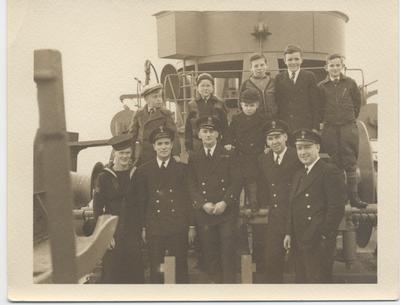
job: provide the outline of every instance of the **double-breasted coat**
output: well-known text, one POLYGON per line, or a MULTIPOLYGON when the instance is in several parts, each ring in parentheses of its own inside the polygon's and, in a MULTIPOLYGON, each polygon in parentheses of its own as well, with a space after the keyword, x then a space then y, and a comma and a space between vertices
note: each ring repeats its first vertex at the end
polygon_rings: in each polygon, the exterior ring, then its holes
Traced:
POLYGON ((144 107, 137 111, 133 118, 132 122, 128 130, 132 133, 133 143, 137 143, 140 145, 135 145, 135 159, 139 158, 138 165, 143 164, 155 157, 155 152, 149 138, 153 130, 158 128, 162 125, 175 131, 175 137, 174 137, 172 154, 179 156, 181 151, 181 148, 176 125, 173 117, 173 113, 167 109, 157 109, 150 114, 147 103, 144 107))
POLYGON ((100 215, 107 214, 118 216, 118 223, 117 228, 114 234, 115 245, 114 249, 107 250, 103 258, 102 267, 102 276, 101 281, 104 283, 144 283, 144 273, 141 253, 140 248, 140 234, 142 225, 141 210, 139 205, 134 199, 133 188, 131 178, 132 171, 117 172, 110 168, 105 168, 97 177, 93 199, 94 216, 96 220, 100 215))
POLYGON ((205 266, 208 274, 215 283, 235 283, 236 278, 235 255, 237 238, 236 233, 237 220, 239 208, 239 194, 242 187, 240 171, 233 155, 224 148, 221 144, 217 144, 213 153, 212 158, 207 157, 205 152, 203 146, 189 156, 189 170, 188 185, 192 203, 195 210, 195 218, 204 257, 205 266), (219 215, 207 214, 203 209, 203 205, 208 202, 217 203, 224 200, 227 206, 223 213, 219 215))
POLYGON ((302 164, 299 160, 295 149, 288 147, 279 165, 275 163, 273 151, 270 151, 266 154, 261 154, 258 159, 258 163, 260 171, 260 184, 261 188, 265 193, 267 199, 268 209, 268 221, 265 246, 266 254, 265 261, 267 282, 277 283, 282 282, 283 277, 285 252, 283 246, 283 241, 286 231, 289 213, 289 197, 292 186, 292 182, 293 176, 298 170, 302 168, 302 164))
POLYGON ((276 101, 278 112, 278 118, 288 123, 290 132, 294 131, 301 128, 315 129, 319 129, 321 121, 321 110, 317 85, 315 77, 312 72, 301 69, 294 85, 289 76, 288 71, 284 71, 278 74, 275 79, 276 101))
POLYGON ((296 266, 296 281, 301 282, 329 282, 332 274, 333 254, 335 246, 338 226, 344 215, 344 207, 346 202, 346 198, 344 172, 340 170, 333 164, 319 159, 306 176, 304 169, 299 170, 293 177, 293 185, 290 197, 290 213, 287 231, 292 237, 292 244, 295 248, 296 266))
POLYGON ((234 116, 226 134, 225 144, 229 144, 233 145, 238 156, 238 166, 240 167, 243 178, 251 180, 255 180, 257 177, 258 168, 257 159, 258 155, 263 152, 265 145, 265 140, 264 127, 266 123, 265 119, 261 114, 256 112, 254 115, 248 116, 242 112, 234 116))
POLYGON ((202 145, 199 149, 189 156, 188 166, 189 170, 188 181, 188 186, 192 204, 195 210, 195 218, 197 223, 202 224, 217 224, 231 219, 237 217, 239 208, 239 197, 242 185, 242 180, 240 171, 237 165, 236 159, 233 154, 225 149, 221 144, 217 144, 212 158, 210 160, 207 156, 202 145), (220 201, 225 201, 227 205, 226 210, 220 215, 208 215, 202 208, 204 204, 208 202, 216 203, 220 201))
POLYGON ((196 125, 196 122, 199 117, 206 116, 214 116, 218 118, 220 122, 221 126, 221 133, 220 137, 223 138, 228 127, 227 112, 225 104, 215 96, 211 95, 207 101, 200 97, 194 101, 190 101, 188 104, 188 116, 186 120, 185 127, 185 144, 186 150, 194 151, 195 150, 202 145, 200 140, 198 138, 198 129, 196 125))
POLYGON ((162 276, 160 272, 160 266, 163 261, 166 251, 176 258, 176 283, 188 283, 188 277, 187 254, 188 248, 188 231, 189 225, 194 225, 193 212, 190 202, 186 185, 187 170, 185 164, 177 162, 171 157, 165 169, 160 168, 155 158, 139 167, 135 173, 134 181, 138 196, 138 202, 143 208, 143 224, 146 229, 146 237, 149 247, 150 269, 150 278, 152 283, 162 283, 162 276))

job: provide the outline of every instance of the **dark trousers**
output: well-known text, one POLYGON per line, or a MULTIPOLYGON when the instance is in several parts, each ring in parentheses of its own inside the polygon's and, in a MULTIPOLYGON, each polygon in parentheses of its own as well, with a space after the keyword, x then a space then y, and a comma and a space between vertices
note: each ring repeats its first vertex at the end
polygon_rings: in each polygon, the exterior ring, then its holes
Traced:
POLYGON ((202 247, 206 269, 207 272, 213 282, 218 283, 236 283, 236 245, 235 247, 236 239, 236 218, 228 221, 214 225, 198 225, 199 235, 202 247))
POLYGON ((283 283, 283 274, 284 270, 285 256, 286 252, 283 246, 283 242, 285 234, 268 227, 267 229, 265 251, 265 260, 266 282, 269 283, 283 283))
POLYGON ((295 279, 296 283, 331 283, 332 279, 333 257, 334 257, 336 242, 336 236, 325 240, 321 240, 313 247, 303 249, 295 248, 295 279))
POLYGON ((321 150, 329 154, 329 155, 338 167, 347 171, 355 171, 357 167, 357 160, 358 156, 359 144, 358 128, 355 122, 342 125, 334 125, 326 123, 322 131, 322 145, 321 150))
POLYGON ((175 256, 176 268, 176 283, 188 283, 188 264, 187 260, 188 244, 188 232, 184 231, 173 235, 163 236, 149 236, 148 240, 150 263, 150 279, 151 283, 163 283, 163 275, 160 271, 161 264, 164 263, 164 258, 166 255, 171 256, 175 256))
POLYGON ((139 242, 135 242, 135 247, 129 249, 120 243, 116 245, 114 249, 107 250, 102 261, 102 268, 101 283, 116 284, 136 284, 144 283, 144 269, 141 251, 139 246, 139 242))

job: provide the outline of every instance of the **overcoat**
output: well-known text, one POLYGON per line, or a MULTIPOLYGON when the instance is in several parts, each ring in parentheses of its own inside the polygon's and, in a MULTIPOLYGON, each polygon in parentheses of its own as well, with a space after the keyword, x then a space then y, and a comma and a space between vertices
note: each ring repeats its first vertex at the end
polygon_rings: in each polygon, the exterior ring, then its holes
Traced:
POLYGON ((138 164, 142 164, 154 158, 155 156, 155 152, 149 138, 152 131, 163 125, 175 131, 175 135, 173 145, 172 155, 180 156, 181 148, 176 125, 173 118, 173 113, 167 109, 156 109, 153 113, 149 113, 147 103, 143 108, 137 111, 130 126, 129 131, 132 133, 133 143, 137 142, 141 145, 135 145, 135 157, 140 157, 138 164))
POLYGON ((201 146, 201 142, 198 138, 198 129, 196 125, 196 122, 199 117, 206 116, 215 116, 219 119, 221 126, 221 131, 220 135, 223 139, 225 133, 228 126, 227 115, 227 111, 224 103, 215 96, 213 95, 208 99, 206 103, 203 98, 199 97, 196 101, 190 101, 188 104, 188 116, 186 120, 185 129, 185 144, 186 150, 197 150, 197 148, 201 146))
POLYGON ((265 144, 265 140, 264 127, 266 123, 264 116, 257 112, 251 116, 247 116, 243 112, 234 116, 229 127, 226 135, 225 144, 229 144, 233 145, 238 156, 238 166, 240 167, 243 178, 255 180, 257 177, 258 168, 257 159, 258 155, 263 152, 265 144))

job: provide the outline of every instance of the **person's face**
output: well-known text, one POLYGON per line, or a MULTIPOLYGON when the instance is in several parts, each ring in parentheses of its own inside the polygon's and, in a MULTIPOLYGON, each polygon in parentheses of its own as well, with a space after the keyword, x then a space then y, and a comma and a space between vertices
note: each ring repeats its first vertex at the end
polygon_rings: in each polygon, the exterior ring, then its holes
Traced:
POLYGON ((294 72, 301 68, 300 67, 302 63, 302 58, 300 52, 296 52, 289 54, 285 54, 284 61, 287 66, 289 71, 294 72))
POLYGON ((202 79, 198 85, 198 91, 201 97, 203 98, 207 98, 212 94, 214 89, 211 81, 207 79, 202 79))
POLYGON ((157 139, 153 145, 153 147, 156 153, 158 158, 162 160, 166 160, 170 157, 173 145, 172 140, 168 138, 159 138, 161 139, 157 139))
POLYGON ((163 104, 162 94, 162 90, 161 90, 148 94, 149 95, 145 96, 145 100, 149 108, 161 108, 163 104))
POLYGON ((335 78, 339 76, 344 66, 342 60, 339 58, 334 58, 336 59, 329 60, 327 63, 326 68, 329 74, 332 78, 335 78))
POLYGON ((317 159, 319 155, 320 145, 306 141, 299 141, 295 144, 296 146, 297 154, 300 161, 305 165, 310 165, 317 159))
POLYGON ((259 58, 261 59, 257 59, 251 62, 251 68, 252 74, 256 77, 264 77, 266 74, 267 66, 266 62, 264 58, 259 58))
POLYGON ((124 167, 128 165, 130 161, 132 153, 132 149, 130 148, 126 148, 126 149, 115 151, 114 158, 114 164, 124 167))
POLYGON ((219 134, 217 130, 205 128, 200 128, 198 137, 202 140, 203 145, 207 147, 213 147, 217 142, 217 141, 219 134))
POLYGON ((249 116, 254 114, 256 111, 258 107, 258 103, 240 103, 242 109, 244 113, 244 114, 249 116))
POLYGON ((266 136, 267 147, 268 145, 274 153, 280 154, 286 147, 287 138, 287 134, 285 133, 271 133, 266 136))

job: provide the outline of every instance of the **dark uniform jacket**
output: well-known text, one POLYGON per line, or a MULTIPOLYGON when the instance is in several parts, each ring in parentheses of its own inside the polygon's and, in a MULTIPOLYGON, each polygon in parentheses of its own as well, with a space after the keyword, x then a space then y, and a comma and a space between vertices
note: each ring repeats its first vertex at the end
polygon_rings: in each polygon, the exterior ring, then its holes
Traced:
MULTIPOLYGON (((162 125, 164 125, 169 128, 175 131, 172 155, 179 155, 181 151, 180 143, 177 131, 176 125, 175 125, 172 112, 166 109, 158 109, 150 114, 148 110, 148 106, 147 103, 144 107, 136 112, 129 130, 132 134, 133 142, 140 142, 140 165, 150 160, 155 156, 155 152, 153 148, 152 143, 150 143, 149 137, 152 131, 162 125)), ((138 157, 138 153, 139 152, 135 151, 135 156, 138 157)), ((135 146, 135 150, 138 148, 135 146)))
POLYGON ((336 235, 337 228, 344 215, 344 208, 346 200, 345 190, 344 173, 332 164, 319 159, 307 175, 304 177, 304 169, 299 170, 295 175, 293 179, 293 187, 290 196, 290 213, 289 224, 287 233, 293 235, 298 247, 304 249, 316 247, 321 240, 321 235, 330 238, 336 235))
POLYGON ((239 169, 237 163, 231 153, 224 149, 221 144, 217 144, 211 160, 207 158, 203 146, 199 147, 199 149, 189 156, 188 166, 189 168, 188 185, 192 204, 195 210, 195 217, 198 224, 216 224, 230 220, 238 215, 239 203, 239 196, 242 186, 242 181, 239 169), (225 201, 227 206, 226 210, 220 215, 208 215, 202 208, 204 204, 208 202, 216 203, 220 201, 225 201))
MULTIPOLYGON (((104 214, 109 214, 118 216, 118 221, 117 228, 114 234, 115 246, 114 250, 107 250, 103 258, 102 282, 107 283, 143 283, 144 277, 142 259, 140 249, 140 234, 142 225, 141 218, 141 209, 136 200, 134 200, 133 187, 129 186, 125 188, 120 184, 116 173, 110 168, 105 168, 97 177, 93 200, 93 206, 95 219, 104 214)), ((132 175, 133 169, 130 174, 132 175)))
POLYGON ((285 233, 288 220, 289 208, 289 199, 290 191, 292 188, 292 181, 294 173, 303 167, 302 163, 298 159, 296 150, 292 148, 288 147, 280 164, 278 166, 274 161, 274 155, 272 151, 270 151, 266 154, 259 155, 258 159, 258 163, 261 174, 261 181, 260 185, 266 196, 269 209, 268 220, 268 224, 271 232, 277 232, 281 234, 285 233))
POLYGON ((197 141, 199 147, 200 143, 198 137, 198 130, 196 126, 196 122, 199 117, 212 115, 217 117, 220 121, 222 128, 222 135, 223 137, 228 126, 227 115, 227 111, 224 103, 212 94, 206 103, 201 97, 194 101, 190 101, 188 104, 188 115, 185 126, 185 146, 187 150, 196 150, 197 148, 193 141, 197 141))
POLYGON ((275 80, 276 90, 276 101, 278 109, 278 117, 289 124, 289 128, 291 132, 301 128, 315 129, 319 129, 319 125, 321 121, 320 103, 319 99, 318 90, 314 73, 301 69, 295 84, 291 80, 287 71, 283 71, 277 75, 275 80))
POLYGON ((339 81, 337 84, 328 77, 317 85, 320 91, 321 100, 323 116, 323 121, 335 125, 341 125, 353 122, 355 121, 359 114, 361 105, 361 95, 358 87, 355 81, 349 77, 341 74, 339 81))
POLYGON ((235 146, 235 151, 238 155, 238 166, 240 166, 242 175, 245 178, 251 178, 256 179, 258 170, 257 158, 259 154, 263 152, 265 144, 265 140, 264 127, 266 123, 265 119, 261 114, 256 112, 253 116, 248 116, 243 113, 234 116, 226 134, 225 144, 230 144, 235 146))
POLYGON ((250 78, 244 81, 240 89, 240 94, 247 89, 252 88, 257 90, 260 96, 260 105, 258 109, 257 108, 258 112, 265 116, 265 118, 269 120, 273 118, 277 115, 277 107, 275 99, 275 80, 269 76, 267 76, 268 80, 267 84, 263 91, 260 90, 254 82, 250 78))
MULTIPOLYGON (((100 215, 109 214, 119 216, 117 228, 115 235, 119 238, 119 234, 122 230, 126 223, 125 212, 128 207, 131 209, 136 207, 135 219, 136 227, 141 228, 141 222, 139 206, 133 200, 133 189, 123 189, 119 184, 116 174, 113 169, 106 167, 97 177, 93 201, 94 216, 96 220, 100 215)), ((133 175, 133 169, 130 174, 133 175)))
POLYGON ((187 169, 185 164, 176 161, 171 157, 166 169, 160 169, 155 158, 139 167, 135 173, 134 180, 137 193, 138 202, 143 208, 144 225, 146 228, 146 234, 156 236, 161 236, 172 235, 187 230, 189 225, 194 224, 192 212, 193 213, 186 185, 187 169))

